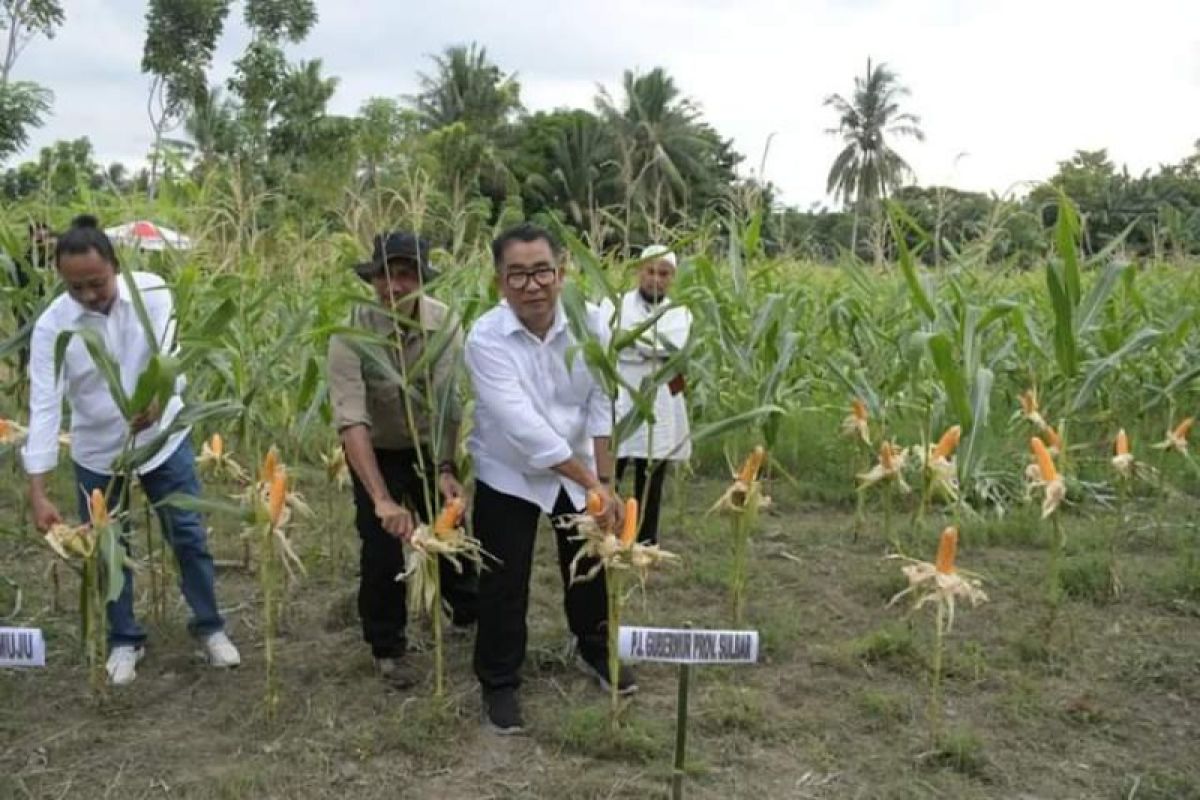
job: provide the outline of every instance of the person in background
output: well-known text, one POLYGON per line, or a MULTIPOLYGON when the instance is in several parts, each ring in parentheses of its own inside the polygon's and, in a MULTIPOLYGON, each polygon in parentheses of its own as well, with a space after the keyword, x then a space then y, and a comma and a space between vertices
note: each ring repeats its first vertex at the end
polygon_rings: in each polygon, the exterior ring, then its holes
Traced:
MULTIPOLYGON (((596 492, 603 501, 602 515, 610 525, 620 520, 620 504, 612 489, 613 461, 610 449, 612 402, 581 357, 568 357, 578 343, 559 300, 564 278, 560 247, 549 232, 527 222, 502 232, 491 248, 502 302, 479 318, 467 336, 465 358, 475 395, 474 423, 469 443, 476 471, 473 528, 485 551, 495 558, 480 575, 479 616, 473 665, 481 685, 484 723, 498 734, 518 733, 524 727, 517 694, 526 648, 531 567, 538 522, 544 513, 554 525, 566 616, 577 643, 578 665, 608 691, 606 582, 603 571, 593 580, 570 585, 570 565, 582 544, 571 539, 572 530, 556 522, 563 515, 583 513, 588 492, 596 492)), ((594 307, 586 322, 591 335, 604 343, 611 333, 594 307)), ((625 695, 638 689, 632 671, 622 666, 618 679, 618 691, 625 695)), ((585 572, 590 566, 586 560, 578 568, 585 572)))
MULTIPOLYGON (((693 319, 687 308, 670 303, 668 294, 677 272, 676 255, 663 245, 653 245, 643 250, 635 288, 622 295, 619 310, 606 300, 604 306, 618 331, 636 330, 658 313, 656 320, 633 344, 619 353, 618 371, 624 382, 637 390, 644 380, 658 373, 672 354, 686 347, 693 319)), ((653 397, 653 421, 646 421, 629 436, 618 442, 617 481, 621 482, 628 467, 633 466, 635 496, 641 505, 643 517, 638 537, 643 543, 657 544, 662 492, 667 468, 670 463, 687 461, 691 454, 690 430, 684 391, 686 384, 683 373, 677 373, 656 388, 653 397)), ((618 394, 616 418, 621 419, 635 407, 628 391, 623 385, 618 394)))
MULTIPOLYGON (((111 243, 93 216, 81 216, 56 240, 55 261, 65 289, 36 320, 31 339, 30 374, 30 424, 22 454, 35 526, 44 531, 64 520, 48 494, 47 478, 57 465, 63 397, 71 408, 70 449, 81 518, 88 520, 87 496, 97 488, 107 493, 111 507, 127 495, 121 477, 113 475, 113 464, 131 436, 135 447, 146 445, 168 430, 183 406, 177 390, 163 408, 153 407, 127 421, 109 393, 106 383, 79 336, 72 338, 64 353, 61 377, 55 374, 55 347, 60 333, 88 328, 97 332, 119 365, 122 385, 130 392, 156 351, 174 348, 173 300, 161 277, 140 271, 131 275, 144 304, 157 342, 149 343, 111 243)), ((187 428, 172 432, 160 449, 136 469, 148 500, 158 508, 161 532, 177 556, 182 592, 193 614, 188 626, 212 667, 227 668, 240 665, 240 655, 226 634, 215 594, 213 561, 207 547, 205 527, 200 513, 157 504, 173 494, 201 495, 187 428)), ((135 619, 133 573, 124 567, 124 587, 118 599, 107 605, 110 652, 106 664, 109 681, 118 687, 134 681, 146 635, 135 619)))
MULTIPOLYGON (((358 276, 372 285, 378 305, 360 304, 354 309, 348 326, 390 344, 378 356, 388 360, 396 374, 405 375, 425 354, 428 343, 449 325, 454 329, 448 345, 430 366, 429 375, 408 375, 409 401, 406 408, 406 387, 398 386, 361 355, 361 348, 380 345, 364 342, 356 348, 351 336, 337 335, 331 338, 328 357, 329 385, 335 423, 351 470, 356 524, 361 543, 358 607, 364 638, 371 648, 379 675, 395 688, 408 688, 420 678, 406 658, 406 584, 395 579, 405 570, 403 545, 418 520, 428 521, 436 496, 444 500, 464 496, 455 465, 462 410, 455 379, 462 348, 462 332, 447 306, 423 293, 424 284, 432 279, 427 242, 410 233, 394 232, 375 237, 373 259, 356 267, 358 276)), ((439 559, 443 594, 456 628, 468 628, 476 619, 476 569, 467 561, 460 572, 445 558, 439 559)))
MULTIPOLYGON (((16 283, 19 289, 26 289, 31 283, 35 284, 35 297, 23 299, 27 303, 31 303, 45 295, 45 284, 49 279, 48 272, 54 269, 55 235, 47 224, 40 222, 32 222, 28 229, 29 244, 23 259, 17 262, 15 272, 16 283)), ((24 344, 19 350, 19 368, 22 373, 26 370, 29 360, 29 346, 24 344)), ((19 331, 27 325, 28 319, 23 311, 16 311, 16 326, 19 331)))

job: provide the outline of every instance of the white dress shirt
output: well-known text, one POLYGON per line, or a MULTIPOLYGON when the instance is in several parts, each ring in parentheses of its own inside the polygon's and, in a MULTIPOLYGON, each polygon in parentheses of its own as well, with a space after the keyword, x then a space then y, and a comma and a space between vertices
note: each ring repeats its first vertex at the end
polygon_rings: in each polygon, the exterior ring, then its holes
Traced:
MULTIPOLYGON (((586 364, 581 353, 573 353, 568 364, 568 350, 577 343, 569 327, 560 302, 553 326, 541 340, 526 329, 504 300, 477 320, 466 338, 465 360, 475 392, 474 426, 468 441, 478 478, 496 490, 534 503, 551 514, 560 490, 565 490, 576 508, 584 508, 585 489, 550 468, 574 457, 595 471, 593 438, 611 435, 613 403, 586 364)), ((611 334, 598 308, 588 306, 588 328, 605 347, 611 334)))
MULTIPOLYGON (((672 395, 666 383, 657 387, 653 403, 654 423, 644 422, 630 435, 617 443, 618 456, 645 459, 685 461, 691 456, 690 430, 685 399, 683 393, 672 395)), ((674 350, 682 349, 686 345, 692 322, 691 314, 684 306, 669 306, 633 345, 622 350, 619 355, 618 370, 623 380, 632 387, 640 387, 643 380, 657 372, 674 350)), ((646 301, 636 288, 622 296, 619 316, 607 297, 600 306, 614 328, 625 331, 636 329, 657 312, 658 307, 646 301)), ((617 400, 616 418, 620 420, 632 411, 634 405, 629 393, 622 385, 617 400)))
MULTIPOLYGON (((130 396, 155 350, 170 352, 174 350, 173 302, 170 291, 159 276, 144 272, 131 273, 145 307, 157 340, 154 347, 148 342, 123 275, 117 277, 119 294, 108 314, 89 311, 65 293, 52 301, 36 322, 31 338, 30 373, 30 420, 28 434, 22 455, 27 474, 40 474, 52 471, 57 466, 63 395, 71 409, 71 457, 77 464, 96 473, 111 474, 113 461, 123 452, 129 427, 109 392, 108 385, 79 337, 72 337, 65 353, 61 378, 54 374, 54 346, 61 332, 90 328, 98 332, 110 355, 119 363, 122 387, 130 396)), ((170 425, 183 406, 178 392, 183 382, 181 377, 158 422, 136 436, 134 447, 145 445, 170 425)), ((173 454, 189 431, 182 430, 173 434, 155 456, 138 468, 142 475, 155 469, 173 454)))

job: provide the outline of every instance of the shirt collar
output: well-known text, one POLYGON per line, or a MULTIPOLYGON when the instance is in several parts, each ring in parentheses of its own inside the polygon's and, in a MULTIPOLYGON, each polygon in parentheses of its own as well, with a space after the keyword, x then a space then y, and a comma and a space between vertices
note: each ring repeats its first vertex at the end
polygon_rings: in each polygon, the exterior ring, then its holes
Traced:
MULTIPOLYGON (((529 336, 534 336, 519 319, 506 299, 502 299, 499 304, 503 311, 501 322, 503 335, 509 336, 522 331, 529 336)), ((554 322, 542 341, 550 342, 567 329, 566 315, 561 300, 556 302, 554 322)))

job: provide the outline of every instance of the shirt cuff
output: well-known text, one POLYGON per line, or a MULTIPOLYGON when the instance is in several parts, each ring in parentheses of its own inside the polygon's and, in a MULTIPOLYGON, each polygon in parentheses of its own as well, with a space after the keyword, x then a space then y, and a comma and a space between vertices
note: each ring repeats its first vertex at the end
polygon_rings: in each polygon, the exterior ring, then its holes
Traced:
POLYGON ((531 456, 529 460, 530 465, 536 469, 548 469, 570 460, 573 456, 571 449, 565 442, 560 442, 553 449, 531 456))
POLYGON ((36 475, 51 472, 56 468, 58 461, 58 447, 51 449, 32 451, 24 448, 21 453, 25 471, 29 475, 36 475))

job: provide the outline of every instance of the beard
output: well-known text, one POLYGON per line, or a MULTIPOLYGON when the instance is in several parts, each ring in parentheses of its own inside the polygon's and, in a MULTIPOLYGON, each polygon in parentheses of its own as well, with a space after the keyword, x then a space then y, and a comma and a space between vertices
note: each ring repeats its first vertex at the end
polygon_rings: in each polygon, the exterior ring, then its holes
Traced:
POLYGON ((649 292, 645 289, 639 287, 638 292, 642 299, 647 303, 651 305, 656 305, 662 302, 664 298, 664 294, 660 292, 649 292))

